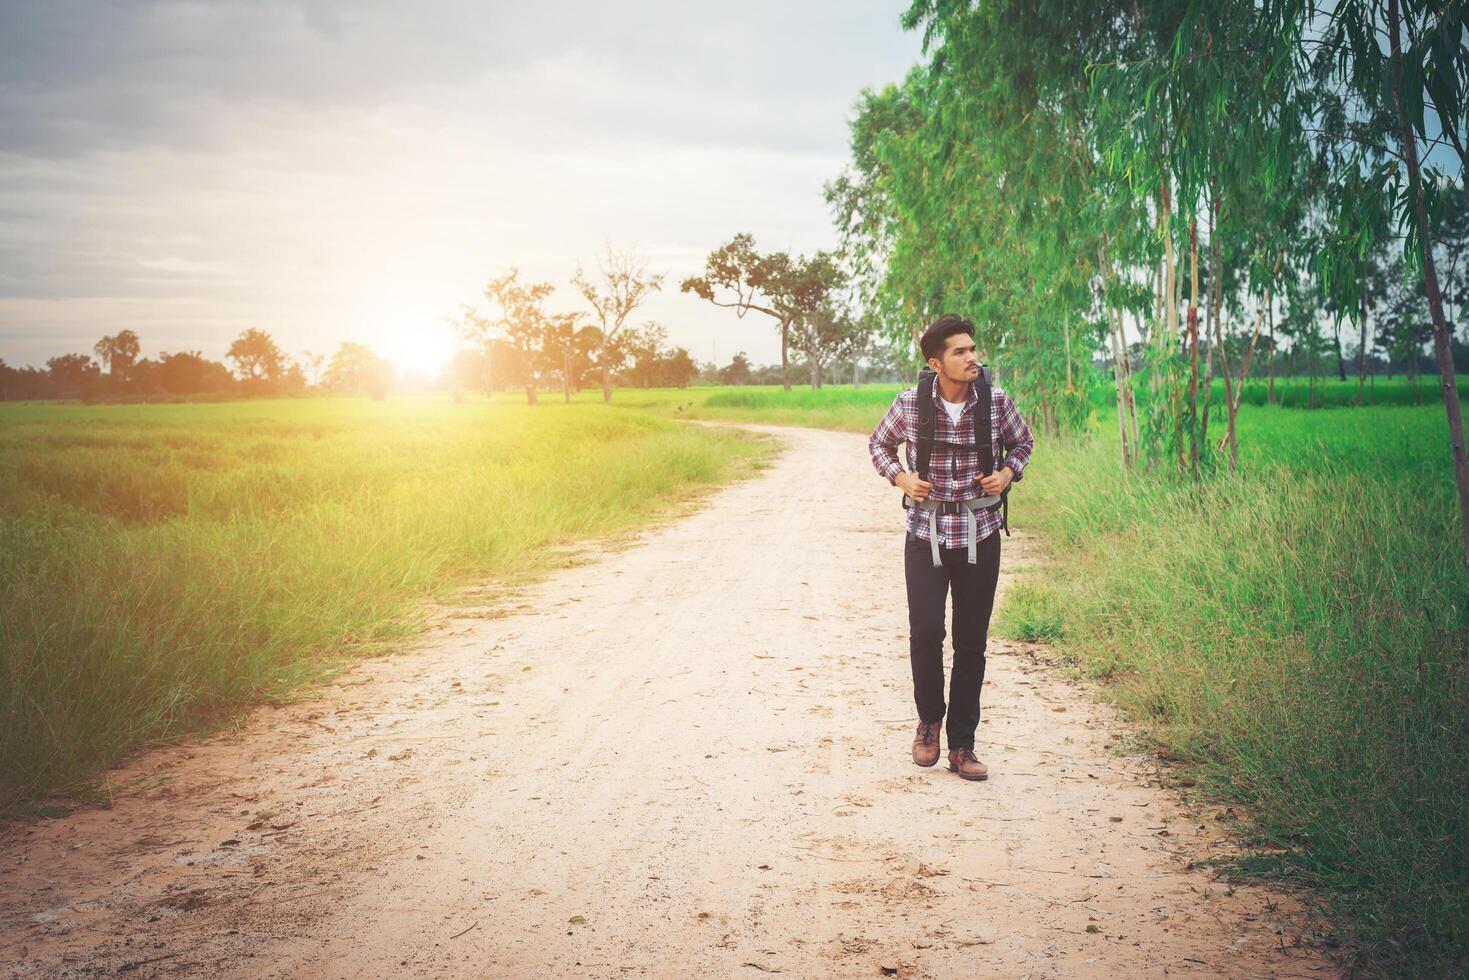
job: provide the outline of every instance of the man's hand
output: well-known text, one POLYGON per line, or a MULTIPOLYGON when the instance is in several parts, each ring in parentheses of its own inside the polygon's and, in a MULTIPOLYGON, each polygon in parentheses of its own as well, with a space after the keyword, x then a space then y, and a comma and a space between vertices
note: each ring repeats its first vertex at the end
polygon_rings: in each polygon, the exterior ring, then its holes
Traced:
POLYGON ((976 476, 976 481, 987 496, 998 496, 1011 484, 1014 475, 1012 470, 1008 465, 988 476, 976 476))
POLYGON ((905 492, 913 501, 922 501, 929 496, 932 486, 930 482, 921 480, 915 473, 904 472, 898 474, 894 480, 895 484, 905 492))

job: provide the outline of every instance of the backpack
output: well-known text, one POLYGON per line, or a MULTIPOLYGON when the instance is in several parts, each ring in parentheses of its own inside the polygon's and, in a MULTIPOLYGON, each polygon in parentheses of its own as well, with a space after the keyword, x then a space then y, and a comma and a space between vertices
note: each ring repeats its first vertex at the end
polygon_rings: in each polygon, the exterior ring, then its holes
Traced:
MULTIPOLYGON (((980 376, 975 382, 977 401, 973 415, 974 432, 970 443, 941 443, 954 450, 978 450, 980 473, 986 476, 993 474, 993 450, 991 404, 991 374, 988 365, 981 365, 980 376), (981 427, 979 419, 986 420, 981 427)), ((926 365, 920 372, 917 390, 917 409, 919 417, 919 430, 916 441, 917 473, 921 480, 928 482, 930 478, 930 464, 935 441, 935 414, 934 393, 936 373, 926 365)), ((1001 512, 1001 526, 1008 537, 1008 500, 1009 486, 1001 495, 1000 501, 982 509, 1001 512)), ((905 494, 902 502, 906 510, 912 503, 905 494)))

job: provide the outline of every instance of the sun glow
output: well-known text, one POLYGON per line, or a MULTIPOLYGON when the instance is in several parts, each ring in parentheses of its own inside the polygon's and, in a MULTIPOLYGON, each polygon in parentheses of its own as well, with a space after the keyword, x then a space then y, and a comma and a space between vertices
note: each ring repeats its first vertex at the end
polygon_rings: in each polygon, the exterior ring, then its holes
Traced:
POLYGON ((367 297, 357 314, 368 328, 363 339, 374 350, 393 364, 401 376, 414 373, 430 380, 436 379, 462 345, 452 326, 437 316, 423 313, 424 304, 415 297, 394 294, 367 297))
POLYGON ((402 328, 383 337, 379 347, 381 353, 397 367, 401 373, 418 373, 432 380, 450 363, 459 347, 456 337, 447 325, 429 322, 402 328))

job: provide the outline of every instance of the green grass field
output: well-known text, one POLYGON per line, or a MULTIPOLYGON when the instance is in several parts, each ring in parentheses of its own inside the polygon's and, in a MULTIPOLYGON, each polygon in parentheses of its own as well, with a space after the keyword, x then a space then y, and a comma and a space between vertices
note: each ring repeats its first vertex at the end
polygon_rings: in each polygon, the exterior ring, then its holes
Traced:
POLYGON ((557 560, 546 549, 630 528, 685 504, 702 490, 750 471, 773 450, 767 440, 736 432, 688 428, 645 415, 548 404, 533 410, 514 404, 453 403, 444 397, 377 402, 344 399, 129 406, 0 405, 0 806, 0 812, 51 793, 77 790, 87 778, 142 746, 214 725, 243 705, 274 697, 335 668, 345 655, 404 640, 420 623, 422 602, 473 580, 533 575, 557 560))

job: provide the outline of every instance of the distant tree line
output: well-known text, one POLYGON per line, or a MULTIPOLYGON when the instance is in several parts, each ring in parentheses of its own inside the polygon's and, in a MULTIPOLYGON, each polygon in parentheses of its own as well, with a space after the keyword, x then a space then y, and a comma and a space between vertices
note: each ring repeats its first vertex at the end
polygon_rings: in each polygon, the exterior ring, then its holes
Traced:
POLYGON ((613 381, 643 387, 687 387, 698 375, 698 366, 684 347, 669 347, 666 328, 653 320, 634 327, 631 316, 662 283, 662 275, 647 272, 646 262, 633 250, 607 247, 593 275, 578 267, 571 281, 589 309, 549 312, 544 305, 555 289, 554 283, 524 281, 516 267, 488 281, 483 290, 484 306, 465 304, 449 321, 469 348, 458 353, 448 371, 457 387, 485 392, 512 388, 524 390, 528 404, 537 404, 541 390, 558 388, 567 403, 578 390, 599 383, 606 403, 613 399, 613 381))
POLYGON ((80 399, 90 401, 181 400, 298 395, 310 389, 324 392, 362 394, 383 399, 395 382, 394 366, 364 345, 344 341, 330 359, 307 351, 297 358, 284 354, 268 332, 252 328, 241 333, 229 346, 226 358, 234 367, 206 358, 200 351, 162 352, 153 358, 141 357, 141 339, 132 329, 98 339, 91 353, 68 353, 49 358, 44 368, 10 366, 0 359, 0 400, 80 399))

